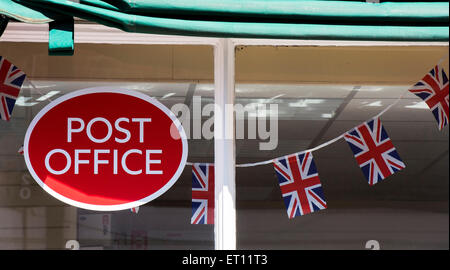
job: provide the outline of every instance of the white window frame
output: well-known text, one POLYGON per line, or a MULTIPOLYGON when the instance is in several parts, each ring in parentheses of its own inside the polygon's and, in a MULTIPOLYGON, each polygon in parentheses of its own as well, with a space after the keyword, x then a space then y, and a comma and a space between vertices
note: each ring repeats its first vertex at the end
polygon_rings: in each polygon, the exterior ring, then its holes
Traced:
MULTIPOLYGON (((214 38, 127 33, 117 29, 95 24, 75 24, 75 44, 85 43, 90 44, 136 44, 157 45, 209 45, 214 47, 214 81, 215 91, 214 96, 215 104, 223 113, 214 115, 215 137, 214 147, 215 183, 215 204, 214 241, 216 250, 236 250, 236 224, 235 169, 235 121, 233 111, 226 111, 227 104, 233 107, 235 100, 235 52, 236 46, 358 46, 449 46, 449 42, 412 42, 356 41, 315 40, 252 39, 226 38, 214 38)), ((14 22, 9 24, 1 37, 0 42, 31 42, 48 43, 48 24, 27 24, 14 22)))

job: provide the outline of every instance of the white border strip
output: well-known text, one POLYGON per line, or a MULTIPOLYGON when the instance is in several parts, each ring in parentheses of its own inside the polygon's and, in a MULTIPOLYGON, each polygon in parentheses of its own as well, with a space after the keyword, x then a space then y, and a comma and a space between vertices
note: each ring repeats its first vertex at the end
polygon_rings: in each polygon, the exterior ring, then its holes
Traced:
POLYGON ((235 100, 235 47, 229 39, 221 39, 219 44, 214 48, 214 78, 215 86, 214 97, 215 105, 219 108, 221 113, 214 113, 214 144, 215 198, 215 220, 214 224, 215 246, 216 250, 236 250, 236 213, 235 154, 235 125, 234 110, 229 110, 227 105, 234 104, 235 100))
MULTIPOLYGON (((196 45, 218 45, 220 38, 199 37, 168 35, 160 35, 137 33, 131 33, 102 25, 82 23, 83 24, 75 24, 74 35, 75 43, 110 44, 173 44, 196 45)), ((412 42, 378 41, 351 41, 329 40, 307 40, 275 39, 259 39, 229 38, 234 46, 244 45, 263 46, 449 46, 449 42, 412 42)), ((16 22, 10 22, 2 36, 0 38, 0 42, 29 42, 48 43, 48 24, 31 24, 16 22)))

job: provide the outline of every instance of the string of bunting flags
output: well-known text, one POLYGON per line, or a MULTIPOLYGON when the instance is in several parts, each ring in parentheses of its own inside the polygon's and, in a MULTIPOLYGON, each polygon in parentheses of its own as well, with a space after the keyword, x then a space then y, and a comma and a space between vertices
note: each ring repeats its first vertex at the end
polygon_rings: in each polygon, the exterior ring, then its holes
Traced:
MULTIPOLYGON (((328 208, 312 153, 341 139, 345 140, 348 144, 369 185, 374 185, 406 167, 390 138, 381 121, 381 116, 400 101, 406 93, 371 119, 316 147, 299 152, 272 159, 254 163, 236 164, 236 167, 251 167, 272 164, 274 168, 285 205, 289 219, 328 208)), ((448 78, 441 65, 445 55, 418 83, 408 89, 426 103, 436 119, 439 130, 443 129, 449 122, 449 85, 448 78)), ((193 163, 187 162, 186 165, 192 166, 192 207, 191 224, 214 224, 214 204, 215 200, 214 169, 214 163, 193 163)), ((27 75, 0 55, 0 118, 6 121, 10 120, 16 100, 27 75)), ((129 209, 133 213, 138 213, 139 207, 129 209)), ((23 145, 18 152, 23 155, 23 145)))
MULTIPOLYGON (((355 160, 361 169, 369 185, 374 185, 406 167, 382 124, 380 117, 401 100, 405 93, 373 118, 314 148, 272 159, 254 163, 236 164, 236 167, 253 167, 272 163, 278 179, 279 185, 286 208, 289 219, 328 208, 312 153, 337 141, 344 138, 353 152, 355 160)), ((436 119, 440 131, 449 123, 449 84, 447 75, 441 66, 442 60, 418 82, 408 90, 416 95, 426 103, 436 119)), ((192 211, 191 224, 213 224, 214 202, 214 166, 210 163, 186 163, 192 166, 193 177, 192 182, 192 211)))

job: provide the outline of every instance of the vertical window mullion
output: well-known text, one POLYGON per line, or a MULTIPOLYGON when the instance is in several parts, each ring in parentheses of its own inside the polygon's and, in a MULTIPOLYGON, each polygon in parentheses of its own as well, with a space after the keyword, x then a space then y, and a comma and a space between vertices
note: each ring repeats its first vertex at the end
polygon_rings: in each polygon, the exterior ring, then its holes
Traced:
POLYGON ((215 89, 214 98, 215 102, 214 125, 214 143, 215 185, 215 217, 214 228, 215 250, 232 250, 236 249, 236 229, 235 184, 235 124, 234 113, 235 89, 234 74, 235 64, 234 45, 230 39, 220 39, 214 49, 214 73, 215 89))

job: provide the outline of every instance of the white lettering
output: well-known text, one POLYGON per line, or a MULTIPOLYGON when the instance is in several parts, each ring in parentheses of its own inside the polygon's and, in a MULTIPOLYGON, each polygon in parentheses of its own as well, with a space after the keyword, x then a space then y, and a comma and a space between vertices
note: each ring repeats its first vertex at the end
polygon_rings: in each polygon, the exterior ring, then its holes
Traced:
POLYGON ((161 164, 161 160, 151 160, 150 157, 151 154, 162 154, 162 150, 160 149, 158 150, 146 150, 146 174, 163 174, 162 170, 150 170, 150 164, 161 164))
POLYGON ((89 164, 89 160, 80 160, 79 158, 79 154, 87 154, 91 152, 89 149, 75 149, 74 166, 74 172, 75 174, 79 174, 79 164, 89 164))
POLYGON ((67 142, 72 142, 72 133, 77 132, 81 132, 84 128, 85 125, 83 120, 81 118, 69 117, 67 120, 67 142), (76 129, 73 129, 72 126, 72 122, 75 122, 73 121, 81 123, 80 124, 80 127, 76 129))
POLYGON ((113 152, 113 174, 118 174, 117 167, 118 163, 117 165, 118 157, 118 150, 114 149, 113 152))
POLYGON ((131 149, 127 151, 126 151, 122 157, 121 162, 122 168, 129 174, 133 175, 137 175, 142 173, 142 169, 138 170, 139 171, 134 171, 129 169, 126 164, 126 159, 130 154, 135 153, 142 155, 142 151, 140 150, 135 149, 131 149))
POLYGON ((116 130, 125 134, 127 136, 123 139, 118 139, 116 136, 115 141, 119 143, 124 143, 129 141, 131 136, 130 131, 119 126, 119 123, 124 121, 128 123, 129 123, 129 119, 127 118, 121 117, 123 118, 118 118, 115 122, 115 126, 116 130))
POLYGON ((151 118, 132 118, 132 122, 139 122, 139 142, 142 143, 144 142, 144 122, 151 122, 151 118))
POLYGON ((112 133, 112 127, 110 122, 106 119, 102 117, 97 117, 95 118, 94 118, 88 123, 86 128, 86 132, 90 140, 96 143, 101 143, 105 142, 111 137, 112 133), (107 135, 105 137, 101 139, 97 139, 92 136, 91 128, 94 123, 99 121, 104 123, 107 125, 108 131, 107 135))
POLYGON ((60 175, 66 173, 69 169, 71 165, 71 160, 70 156, 65 150, 59 149, 53 149, 46 155, 45 160, 45 166, 47 170, 53 174, 58 175, 60 175), (66 158, 66 167, 63 169, 59 171, 53 170, 53 169, 50 165, 50 160, 51 156, 55 153, 62 153, 66 158))
POLYGON ((162 149, 148 149, 144 150, 134 149, 130 149, 121 154, 118 149, 75 149, 70 153, 62 149, 53 149, 45 156, 45 166, 49 172, 56 175, 67 173, 72 166, 72 159, 74 174, 77 175, 82 171, 92 173, 96 175, 102 173, 102 169, 112 171, 114 175, 118 175, 119 165, 128 174, 133 175, 137 175, 145 173, 147 175, 162 175, 164 170, 155 168, 154 164, 162 164, 162 158, 153 156, 163 153, 162 149), (60 170, 54 170, 50 164, 50 160, 55 153, 63 154, 66 160, 65 167, 60 170), (133 164, 133 166, 140 166, 145 161, 145 172, 143 167, 137 170, 128 168, 128 164, 133 164), (135 154, 139 155, 133 158, 132 162, 127 163, 128 156, 135 154), (83 167, 80 169, 81 164, 90 165, 83 167), (104 165, 113 164, 108 166, 99 166, 103 164, 104 165))
POLYGON ((98 165, 101 164, 109 164, 109 160, 99 160, 98 155, 99 153, 103 153, 106 154, 110 153, 110 150, 104 149, 95 149, 94 152, 94 174, 98 174, 98 165))

